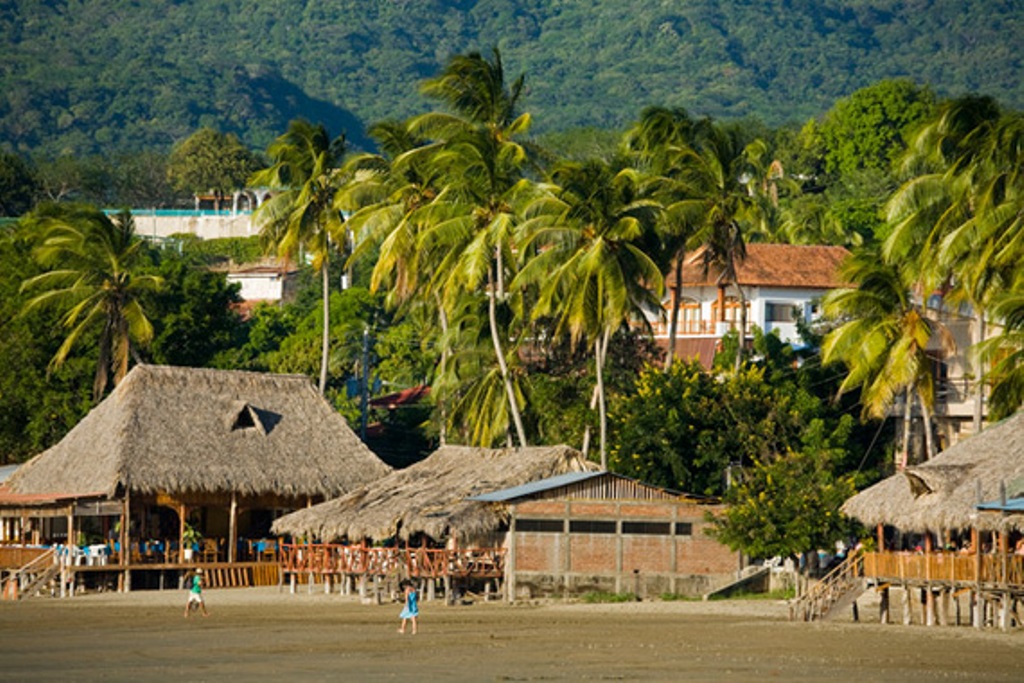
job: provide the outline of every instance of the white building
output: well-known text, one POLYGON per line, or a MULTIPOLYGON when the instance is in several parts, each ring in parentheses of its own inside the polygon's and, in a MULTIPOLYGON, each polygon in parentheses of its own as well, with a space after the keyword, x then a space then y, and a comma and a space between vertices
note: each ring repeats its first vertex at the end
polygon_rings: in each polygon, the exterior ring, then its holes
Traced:
MULTIPOLYGON (((746 339, 751 341, 754 324, 766 332, 776 331, 784 342, 800 343, 796 321, 812 322, 820 315, 819 302, 826 292, 843 284, 838 278, 838 266, 850 254, 844 247, 767 244, 748 244, 746 258, 737 265, 737 277, 747 309, 746 339)), ((732 285, 720 277, 721 273, 713 267, 704 273, 701 250, 687 256, 683 264, 679 319, 676 342, 677 358, 697 359, 706 367, 710 367, 716 349, 722 337, 740 324, 740 295, 732 285)), ((656 342, 667 350, 669 343, 669 326, 675 282, 674 267, 666 281, 665 312, 657 321, 651 316, 656 342)))

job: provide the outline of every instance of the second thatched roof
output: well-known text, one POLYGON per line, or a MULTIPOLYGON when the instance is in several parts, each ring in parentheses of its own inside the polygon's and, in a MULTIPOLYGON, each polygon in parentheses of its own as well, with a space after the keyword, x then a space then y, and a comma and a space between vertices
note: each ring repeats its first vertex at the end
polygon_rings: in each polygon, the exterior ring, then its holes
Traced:
POLYGON ((998 515, 978 514, 977 505, 982 502, 999 499, 1002 492, 1011 497, 1024 496, 1024 410, 958 443, 927 462, 907 469, 880 482, 849 499, 843 506, 844 512, 869 526, 888 525, 910 532, 937 532, 947 529, 963 529, 975 526, 981 529, 992 530, 1003 526, 998 515))
POLYGON ((489 449, 459 446, 444 446, 419 463, 368 484, 358 491, 282 517, 275 521, 272 530, 276 534, 306 535, 327 542, 345 538, 354 540, 363 538, 382 539, 396 536, 403 539, 420 532, 440 541, 450 533, 463 540, 493 531, 508 518, 507 506, 499 504, 467 500, 473 496, 518 485, 568 472, 597 470, 597 466, 584 458, 581 453, 567 446, 533 447, 518 449, 489 449))
POLYGON ((305 377, 205 369, 142 365, 134 367, 115 390, 54 446, 21 466, 6 483, 15 494, 86 494, 113 497, 126 490, 145 493, 189 492, 328 497, 338 496, 389 473, 391 469, 369 450, 305 377))

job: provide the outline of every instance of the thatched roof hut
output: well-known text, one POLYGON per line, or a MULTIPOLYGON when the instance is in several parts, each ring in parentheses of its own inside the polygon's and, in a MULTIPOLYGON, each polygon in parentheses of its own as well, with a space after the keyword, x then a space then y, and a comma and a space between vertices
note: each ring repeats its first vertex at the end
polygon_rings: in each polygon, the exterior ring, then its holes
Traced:
POLYGON ((381 539, 397 536, 405 540, 418 532, 439 540, 452 533, 461 539, 478 537, 496 530, 508 517, 506 505, 467 500, 471 496, 519 485, 566 472, 596 470, 597 466, 584 458, 580 452, 566 446, 534 447, 515 449, 491 449, 446 445, 418 463, 368 484, 358 491, 282 517, 274 522, 273 531, 279 534, 308 535, 323 541, 370 538, 381 539))
POLYGON ((842 508, 845 513, 870 526, 889 525, 906 532, 936 532, 946 529, 965 529, 974 526, 985 531, 1003 527, 997 515, 978 515, 978 503, 999 499, 1002 492, 1011 497, 1024 496, 1024 410, 1020 412, 953 446, 926 463, 906 469, 872 486, 848 500, 842 508))
POLYGON ((234 493, 253 496, 334 497, 390 473, 390 468, 362 443, 345 422, 318 393, 306 377, 204 369, 139 365, 95 408, 57 444, 20 467, 6 484, 14 494, 73 493, 114 498, 126 491, 145 493, 171 492, 234 493))

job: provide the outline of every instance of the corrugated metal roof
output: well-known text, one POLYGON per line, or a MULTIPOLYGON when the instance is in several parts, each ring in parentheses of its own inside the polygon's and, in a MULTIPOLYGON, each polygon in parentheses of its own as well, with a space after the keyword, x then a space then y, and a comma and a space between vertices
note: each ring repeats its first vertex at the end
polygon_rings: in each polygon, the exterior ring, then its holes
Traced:
POLYGON ((978 509, 983 510, 988 510, 1001 511, 1011 513, 1024 513, 1024 498, 1018 498, 1014 499, 1010 499, 1003 503, 1000 501, 994 501, 983 503, 977 505, 978 509))
POLYGON ((478 495, 468 499, 471 500, 485 502, 504 502, 527 496, 552 489, 576 483, 603 476, 609 473, 603 471, 595 471, 591 472, 571 472, 513 487, 478 495))

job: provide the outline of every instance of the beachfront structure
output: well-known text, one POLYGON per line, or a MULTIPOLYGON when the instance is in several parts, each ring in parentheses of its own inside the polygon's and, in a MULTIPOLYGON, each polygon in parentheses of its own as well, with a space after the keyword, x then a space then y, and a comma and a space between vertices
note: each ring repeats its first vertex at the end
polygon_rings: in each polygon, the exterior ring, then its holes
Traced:
POLYGON ((736 578, 742 558, 705 534, 706 514, 720 511, 715 501, 656 488, 616 474, 600 471, 573 449, 563 446, 496 450, 446 445, 423 461, 371 483, 346 496, 286 515, 274 523, 273 532, 323 541, 284 545, 282 570, 291 583, 322 580, 326 588, 339 581, 346 592, 357 579, 363 595, 368 581, 408 576, 428 580, 428 596, 433 594, 435 581, 442 580, 450 597, 453 579, 466 585, 482 582, 485 590, 502 581, 509 601, 529 595, 568 594, 597 590, 653 594, 706 592, 736 578))
POLYGON ((461 546, 499 546, 508 514, 503 508, 472 500, 473 496, 569 472, 594 471, 598 467, 568 445, 497 449, 452 445, 445 445, 422 461, 367 483, 351 493, 306 509, 298 510, 274 521, 274 533, 308 537, 328 542, 346 539, 350 541, 396 539, 407 542, 427 538, 436 543, 452 542, 461 546))
POLYGON ((121 588, 130 589, 133 572, 149 578, 192 568, 197 561, 232 569, 244 558, 255 561, 266 551, 271 521, 285 512, 348 493, 392 471, 366 447, 305 377, 204 369, 139 365, 59 443, 22 465, 0 489, 0 521, 5 543, 22 546, 59 546, 78 554, 84 547, 98 550, 96 561, 73 563, 71 573, 117 573, 121 588), (201 542, 188 539, 192 529, 202 536, 201 542))
POLYGON ((734 580, 742 568, 742 557, 707 534, 708 516, 718 514, 723 508, 716 499, 687 495, 660 488, 609 472, 577 472, 558 476, 478 496, 473 499, 501 507, 508 515, 506 546, 508 550, 505 574, 506 595, 510 601, 535 597, 593 592, 634 593, 637 599, 665 594, 701 595, 734 580))
MULTIPOLYGON (((992 622, 1008 629, 1012 621, 1020 622, 1017 606, 1024 597, 1024 516, 1015 510, 1008 500, 1024 497, 1024 410, 962 441, 925 463, 905 469, 854 496, 843 505, 843 512, 875 530, 877 550, 855 555, 845 569, 848 591, 832 591, 837 600, 873 584, 882 592, 882 621, 889 621, 888 588, 894 586, 903 588, 905 597, 918 590, 922 594, 923 623, 950 622, 950 601, 960 614, 960 597, 969 597, 971 623, 979 627, 992 622)), ((904 602, 904 621, 912 619, 911 604, 904 602)), ((807 605, 812 613, 824 607, 807 605)))
POLYGON ((669 323, 678 282, 680 307, 675 349, 678 358, 698 360, 709 369, 722 337, 740 326, 740 301, 744 300, 747 311, 747 328, 742 335, 749 344, 754 324, 766 332, 776 332, 784 342, 801 343, 797 329, 797 321, 814 322, 820 315, 820 299, 829 291, 844 284, 838 277, 839 266, 850 254, 844 247, 752 243, 746 246, 746 258, 737 263, 737 279, 743 293, 739 293, 718 267, 710 266, 705 273, 702 249, 688 254, 679 268, 672 266, 666 280, 666 298, 663 312, 651 313, 650 320, 656 342, 665 350, 670 346, 669 323))

